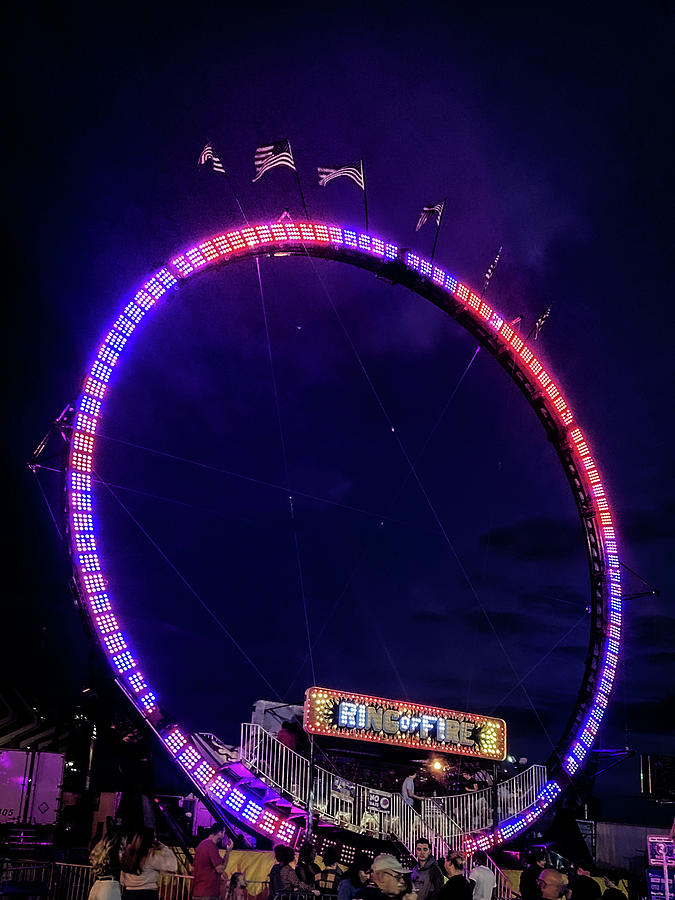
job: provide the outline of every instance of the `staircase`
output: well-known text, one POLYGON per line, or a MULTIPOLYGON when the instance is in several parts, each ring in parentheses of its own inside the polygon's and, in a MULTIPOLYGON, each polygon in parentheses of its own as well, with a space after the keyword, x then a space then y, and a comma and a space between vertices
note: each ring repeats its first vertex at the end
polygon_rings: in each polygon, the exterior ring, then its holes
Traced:
MULTIPOLYGON (((417 838, 428 838, 436 859, 443 859, 448 850, 463 846, 465 840, 472 832, 493 826, 491 788, 464 794, 422 800, 421 815, 403 802, 401 794, 376 790, 363 785, 354 785, 353 795, 348 798, 333 790, 334 774, 319 766, 314 766, 314 799, 313 808, 322 824, 339 826, 349 831, 368 834, 381 839, 399 841, 412 855, 417 838)), ((292 814, 306 815, 311 776, 309 760, 281 743, 259 725, 244 723, 241 732, 240 762, 262 786, 267 785, 289 804, 292 814)), ((532 766, 525 771, 498 785, 498 815, 501 822, 523 810, 531 803, 546 781, 545 766, 532 766)), ((490 859, 488 865, 497 875, 496 897, 505 900, 512 896, 508 879, 490 859)))

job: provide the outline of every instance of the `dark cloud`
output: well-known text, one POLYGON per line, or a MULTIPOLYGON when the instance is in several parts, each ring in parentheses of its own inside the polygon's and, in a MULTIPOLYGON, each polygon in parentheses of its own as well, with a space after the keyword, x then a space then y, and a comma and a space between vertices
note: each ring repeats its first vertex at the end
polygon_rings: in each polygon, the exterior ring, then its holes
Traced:
POLYGON ((619 528, 623 537, 627 542, 640 543, 672 537, 675 537, 675 500, 668 500, 652 509, 648 510, 640 510, 634 509, 625 511, 619 518, 619 528))
POLYGON ((628 613, 626 626, 631 646, 639 648, 641 652, 648 654, 653 646, 670 646, 671 650, 670 657, 671 661, 675 661, 675 617, 661 614, 632 616, 628 613))
POLYGON ((577 555, 583 544, 583 535, 579 523, 571 520, 551 518, 545 515, 517 522, 513 525, 495 528, 481 535, 479 542, 497 552, 522 562, 543 562, 549 560, 561 560, 577 555))

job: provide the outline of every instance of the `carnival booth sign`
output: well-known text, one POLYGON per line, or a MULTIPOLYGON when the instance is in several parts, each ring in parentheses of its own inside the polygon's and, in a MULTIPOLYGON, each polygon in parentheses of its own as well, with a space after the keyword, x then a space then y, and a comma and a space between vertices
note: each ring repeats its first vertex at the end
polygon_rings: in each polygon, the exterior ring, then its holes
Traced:
POLYGON ((304 728, 308 733, 361 740, 436 751, 492 760, 503 760, 506 756, 506 724, 504 720, 487 716, 356 694, 311 686, 306 692, 304 708, 304 728))

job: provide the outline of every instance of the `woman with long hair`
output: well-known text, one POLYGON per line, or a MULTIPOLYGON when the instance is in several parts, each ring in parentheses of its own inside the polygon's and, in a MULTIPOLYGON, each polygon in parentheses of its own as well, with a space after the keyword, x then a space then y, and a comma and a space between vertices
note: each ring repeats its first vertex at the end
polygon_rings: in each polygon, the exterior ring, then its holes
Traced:
POLYGON ((338 900, 353 900, 354 895, 368 882, 369 878, 371 864, 371 860, 367 857, 363 855, 359 855, 355 859, 346 872, 344 876, 338 885, 337 892, 338 900))
POLYGON ((234 872, 231 877, 224 896, 224 900, 247 900, 248 896, 247 889, 247 883, 245 875, 241 872, 234 872))
POLYGON ((114 827, 109 829, 105 836, 93 846, 89 854, 94 880, 88 900, 120 900, 121 896, 120 873, 120 851, 122 843, 122 830, 114 827))
POLYGON ((321 870, 316 861, 316 853, 311 842, 305 842, 300 847, 298 853, 298 859, 295 869, 297 875, 300 880, 309 886, 313 888, 317 876, 321 870))
POLYGON ((131 836, 121 856, 121 883, 125 890, 125 896, 132 895, 132 900, 158 900, 158 884, 161 873, 175 873, 177 869, 177 859, 172 850, 156 840, 153 828, 142 827, 131 836))
POLYGON ((310 884, 301 880, 291 865, 295 858, 294 850, 286 845, 280 844, 274 847, 274 854, 277 861, 269 873, 270 897, 274 897, 278 894, 287 894, 293 892, 310 892, 317 896, 321 893, 310 884))

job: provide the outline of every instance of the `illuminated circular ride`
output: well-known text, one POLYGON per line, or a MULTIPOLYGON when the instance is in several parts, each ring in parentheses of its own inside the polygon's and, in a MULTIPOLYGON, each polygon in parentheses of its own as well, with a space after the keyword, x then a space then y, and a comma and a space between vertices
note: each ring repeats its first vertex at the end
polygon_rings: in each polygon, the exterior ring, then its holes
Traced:
POLYGON ((146 315, 184 282, 203 271, 259 256, 307 256, 337 261, 364 269, 393 284, 400 284, 428 300, 457 321, 500 363, 522 392, 553 445, 570 485, 583 528, 590 575, 590 633, 585 668, 575 708, 547 765, 548 778, 532 803, 494 828, 484 828, 462 837, 468 852, 505 843, 532 825, 555 801, 585 762, 606 711, 617 669, 621 644, 621 579, 613 519, 599 471, 581 429, 557 384, 525 341, 480 295, 428 260, 371 235, 351 229, 319 223, 273 223, 220 233, 182 252, 153 274, 124 306, 98 348, 73 411, 67 467, 68 537, 75 579, 81 602, 117 681, 195 787, 225 813, 272 840, 294 845, 302 830, 279 805, 271 792, 252 792, 249 772, 240 764, 219 766, 198 736, 171 722, 160 708, 157 698, 119 625, 97 541, 98 525, 92 490, 96 444, 112 373, 146 315))

